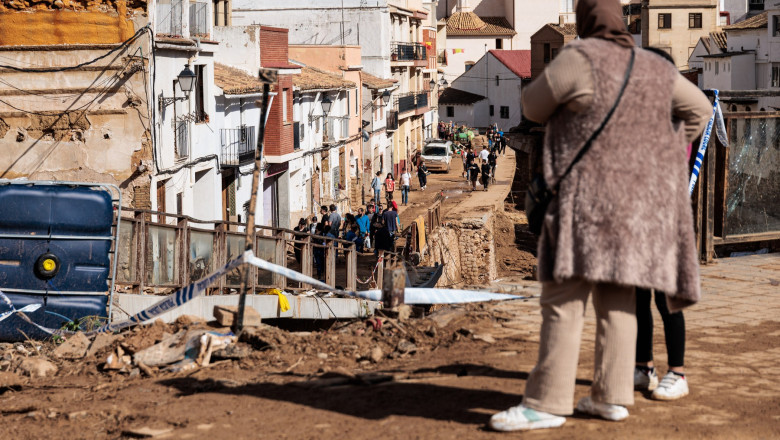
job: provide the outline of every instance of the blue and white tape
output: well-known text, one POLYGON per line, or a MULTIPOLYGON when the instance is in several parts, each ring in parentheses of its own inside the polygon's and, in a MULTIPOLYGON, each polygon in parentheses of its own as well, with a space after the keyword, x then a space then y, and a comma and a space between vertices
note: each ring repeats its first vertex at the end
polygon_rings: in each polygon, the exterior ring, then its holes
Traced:
POLYGON ((689 194, 693 194, 694 189, 697 182, 709 142, 711 137, 713 126, 715 125, 718 138, 723 146, 728 146, 728 138, 722 113, 719 100, 719 90, 713 90, 715 97, 713 105, 713 113, 703 133, 697 153, 692 173, 689 182, 689 194))
MULTIPOLYGON (((295 271, 258 258, 250 251, 246 251, 243 255, 231 261, 206 277, 181 289, 162 299, 153 305, 125 320, 107 324, 93 331, 84 333, 89 336, 99 333, 113 332, 145 322, 153 320, 166 313, 183 305, 202 294, 221 277, 243 264, 248 264, 267 271, 281 275, 294 281, 309 284, 316 288, 344 295, 377 301, 381 299, 381 291, 377 290, 354 292, 349 292, 334 288, 320 281, 295 271)), ((527 297, 478 291, 418 288, 406 288, 404 302, 408 304, 449 304, 516 299, 527 299, 527 297)), ((27 322, 51 335, 65 335, 75 333, 67 330, 46 328, 34 322, 22 313, 36 311, 43 304, 31 304, 21 309, 15 309, 9 298, 0 291, 0 301, 8 305, 10 310, 0 314, 0 321, 16 313, 27 322)))

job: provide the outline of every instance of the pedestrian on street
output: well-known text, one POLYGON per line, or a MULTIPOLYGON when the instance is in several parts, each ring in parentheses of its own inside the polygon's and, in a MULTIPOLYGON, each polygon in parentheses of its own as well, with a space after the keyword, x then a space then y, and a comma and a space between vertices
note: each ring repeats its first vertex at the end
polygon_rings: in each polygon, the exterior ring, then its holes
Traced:
POLYGON ((481 176, 482 184, 484 188, 484 192, 488 190, 488 186, 490 182, 491 176, 491 167, 488 160, 483 160, 483 163, 481 167, 481 176))
POLYGON ((483 145, 482 149, 479 153, 479 158, 481 164, 484 160, 488 160, 490 152, 487 145, 483 145))
POLYGON ((392 173, 388 173, 385 180, 384 184, 386 196, 387 205, 389 205, 392 200, 393 202, 393 195, 395 188, 395 181, 393 177, 392 173))
POLYGON ((402 199, 402 203, 406 206, 408 202, 408 197, 410 189, 411 181, 411 176, 405 167, 400 177, 401 183, 402 199))
POLYGON ((495 151, 491 151, 488 157, 488 163, 490 166, 490 175, 493 183, 494 182, 495 182, 496 175, 497 161, 497 152, 495 151))
POLYGON ((340 238, 340 232, 342 220, 341 216, 338 212, 338 208, 336 204, 331 204, 330 207, 329 221, 330 229, 329 234, 333 236, 333 238, 340 238))
POLYGON ((421 190, 425 190, 427 186, 427 175, 430 174, 426 165, 424 161, 421 161, 417 171, 418 178, 421 190))
POLYGON ((374 198, 377 204, 380 202, 381 190, 382 185, 381 178, 381 171, 377 171, 375 176, 372 180, 371 187, 374 193, 374 198))
POLYGON ((478 178, 481 170, 480 165, 478 165, 476 160, 472 160, 469 165, 469 171, 468 171, 471 184, 472 188, 472 191, 476 191, 476 187, 478 178))
POLYGON ((466 177, 467 181, 471 181, 472 180, 471 171, 471 167, 476 157, 471 147, 469 146, 467 150, 466 159, 466 168, 467 172, 466 177))
POLYGON ((306 233, 308 233, 308 227, 307 223, 306 218, 300 218, 298 225, 294 229, 295 232, 294 237, 295 241, 293 245, 296 261, 300 264, 302 260, 302 251, 303 245, 302 241, 306 239, 306 233))
POLYGON ((399 228, 400 226, 400 222, 398 216, 398 207, 397 202, 393 201, 390 208, 384 211, 382 215, 386 226, 394 243, 399 228))
MULTIPOLYGON (((658 377, 653 360, 653 318, 651 310, 652 291, 637 287, 636 294, 637 299, 636 310, 637 323, 636 366, 634 376, 634 384, 636 389, 652 391, 651 398, 658 400, 675 400, 686 396, 689 392, 688 381, 685 374, 684 363, 685 342, 686 336, 684 316, 682 310, 671 314, 666 303, 666 295, 660 291, 655 292, 655 303, 662 319, 666 345, 668 372, 659 383, 658 377)), ((666 51, 652 47, 647 49, 667 60, 671 65, 675 65, 673 58, 666 51)), ((690 148, 687 155, 690 159, 690 148)))
POLYGON ((538 360, 527 381, 522 404, 494 415, 489 424, 494 430, 507 431, 560 427, 572 410, 585 306, 591 293, 597 321, 594 377, 589 396, 578 401, 577 411, 617 422, 629 416, 625 406, 634 403, 633 379, 637 330, 635 285, 663 290, 672 312, 698 302, 700 296, 699 269, 688 189, 688 164, 678 146, 697 137, 708 120, 713 108, 703 93, 660 56, 635 47, 633 36, 627 32, 619 0, 579 0, 576 7, 576 28, 580 39, 565 45, 540 77, 526 87, 521 101, 527 119, 548 125, 542 154, 547 185, 558 190, 545 214, 538 245, 538 275, 542 285, 541 302, 542 314, 538 360), (632 162, 628 168, 616 166, 641 150, 643 160, 632 162), (676 117, 682 124, 670 123, 676 117))
POLYGON ((376 256, 378 247, 379 246, 376 240, 376 235, 378 230, 383 226, 382 213, 382 206, 377 204, 376 209, 371 218, 369 233, 371 243, 374 245, 374 252, 376 256))

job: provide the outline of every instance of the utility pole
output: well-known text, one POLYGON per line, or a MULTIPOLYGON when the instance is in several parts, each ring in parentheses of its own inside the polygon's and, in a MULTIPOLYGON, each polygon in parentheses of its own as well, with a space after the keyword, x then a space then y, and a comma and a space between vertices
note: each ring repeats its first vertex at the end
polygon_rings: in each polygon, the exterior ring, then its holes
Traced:
MULTIPOLYGON (((277 70, 261 69, 258 77, 263 84, 263 89, 258 137, 256 146, 251 195, 249 202, 245 231, 245 251, 253 251, 255 226, 255 216, 263 150, 264 144, 265 126, 266 116, 268 112, 268 105, 270 88, 270 84, 277 81, 277 70)), ((245 306, 247 291, 251 284, 250 281, 251 268, 245 264, 240 267, 241 275, 241 280, 240 293, 237 316, 235 324, 235 331, 238 336, 243 330, 244 324, 245 306)))

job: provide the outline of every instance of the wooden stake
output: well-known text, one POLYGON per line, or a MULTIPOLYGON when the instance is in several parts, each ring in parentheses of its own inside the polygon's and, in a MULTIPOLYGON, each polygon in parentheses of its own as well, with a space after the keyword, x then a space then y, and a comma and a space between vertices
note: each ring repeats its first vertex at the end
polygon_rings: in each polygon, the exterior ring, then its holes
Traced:
MULTIPOLYGON (((257 198, 260 176, 265 130, 265 122, 268 109, 268 102, 270 87, 271 79, 275 79, 275 74, 268 74, 264 77, 261 71, 261 80, 264 81, 259 128, 259 132, 255 154, 255 161, 253 173, 252 187, 246 222, 245 247, 245 251, 249 250, 253 250, 255 226, 255 214, 257 202, 257 198)), ((236 334, 240 334, 243 330, 246 298, 247 290, 251 284, 250 275, 251 271, 249 265, 242 265, 240 268, 242 281, 241 282, 237 318, 235 324, 235 329, 236 334)))

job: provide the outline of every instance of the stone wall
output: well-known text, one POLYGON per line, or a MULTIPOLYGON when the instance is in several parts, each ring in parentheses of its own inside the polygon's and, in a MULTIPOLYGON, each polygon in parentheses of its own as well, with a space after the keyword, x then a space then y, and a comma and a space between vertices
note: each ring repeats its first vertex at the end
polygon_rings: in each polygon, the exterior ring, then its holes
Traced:
POLYGON ((448 220, 445 225, 435 230, 428 239, 428 248, 424 261, 427 266, 436 263, 445 264, 445 272, 437 284, 439 287, 461 285, 484 285, 497 278, 497 270, 495 244, 494 237, 495 213, 494 209, 484 208, 485 209, 462 216, 455 220, 448 220))

